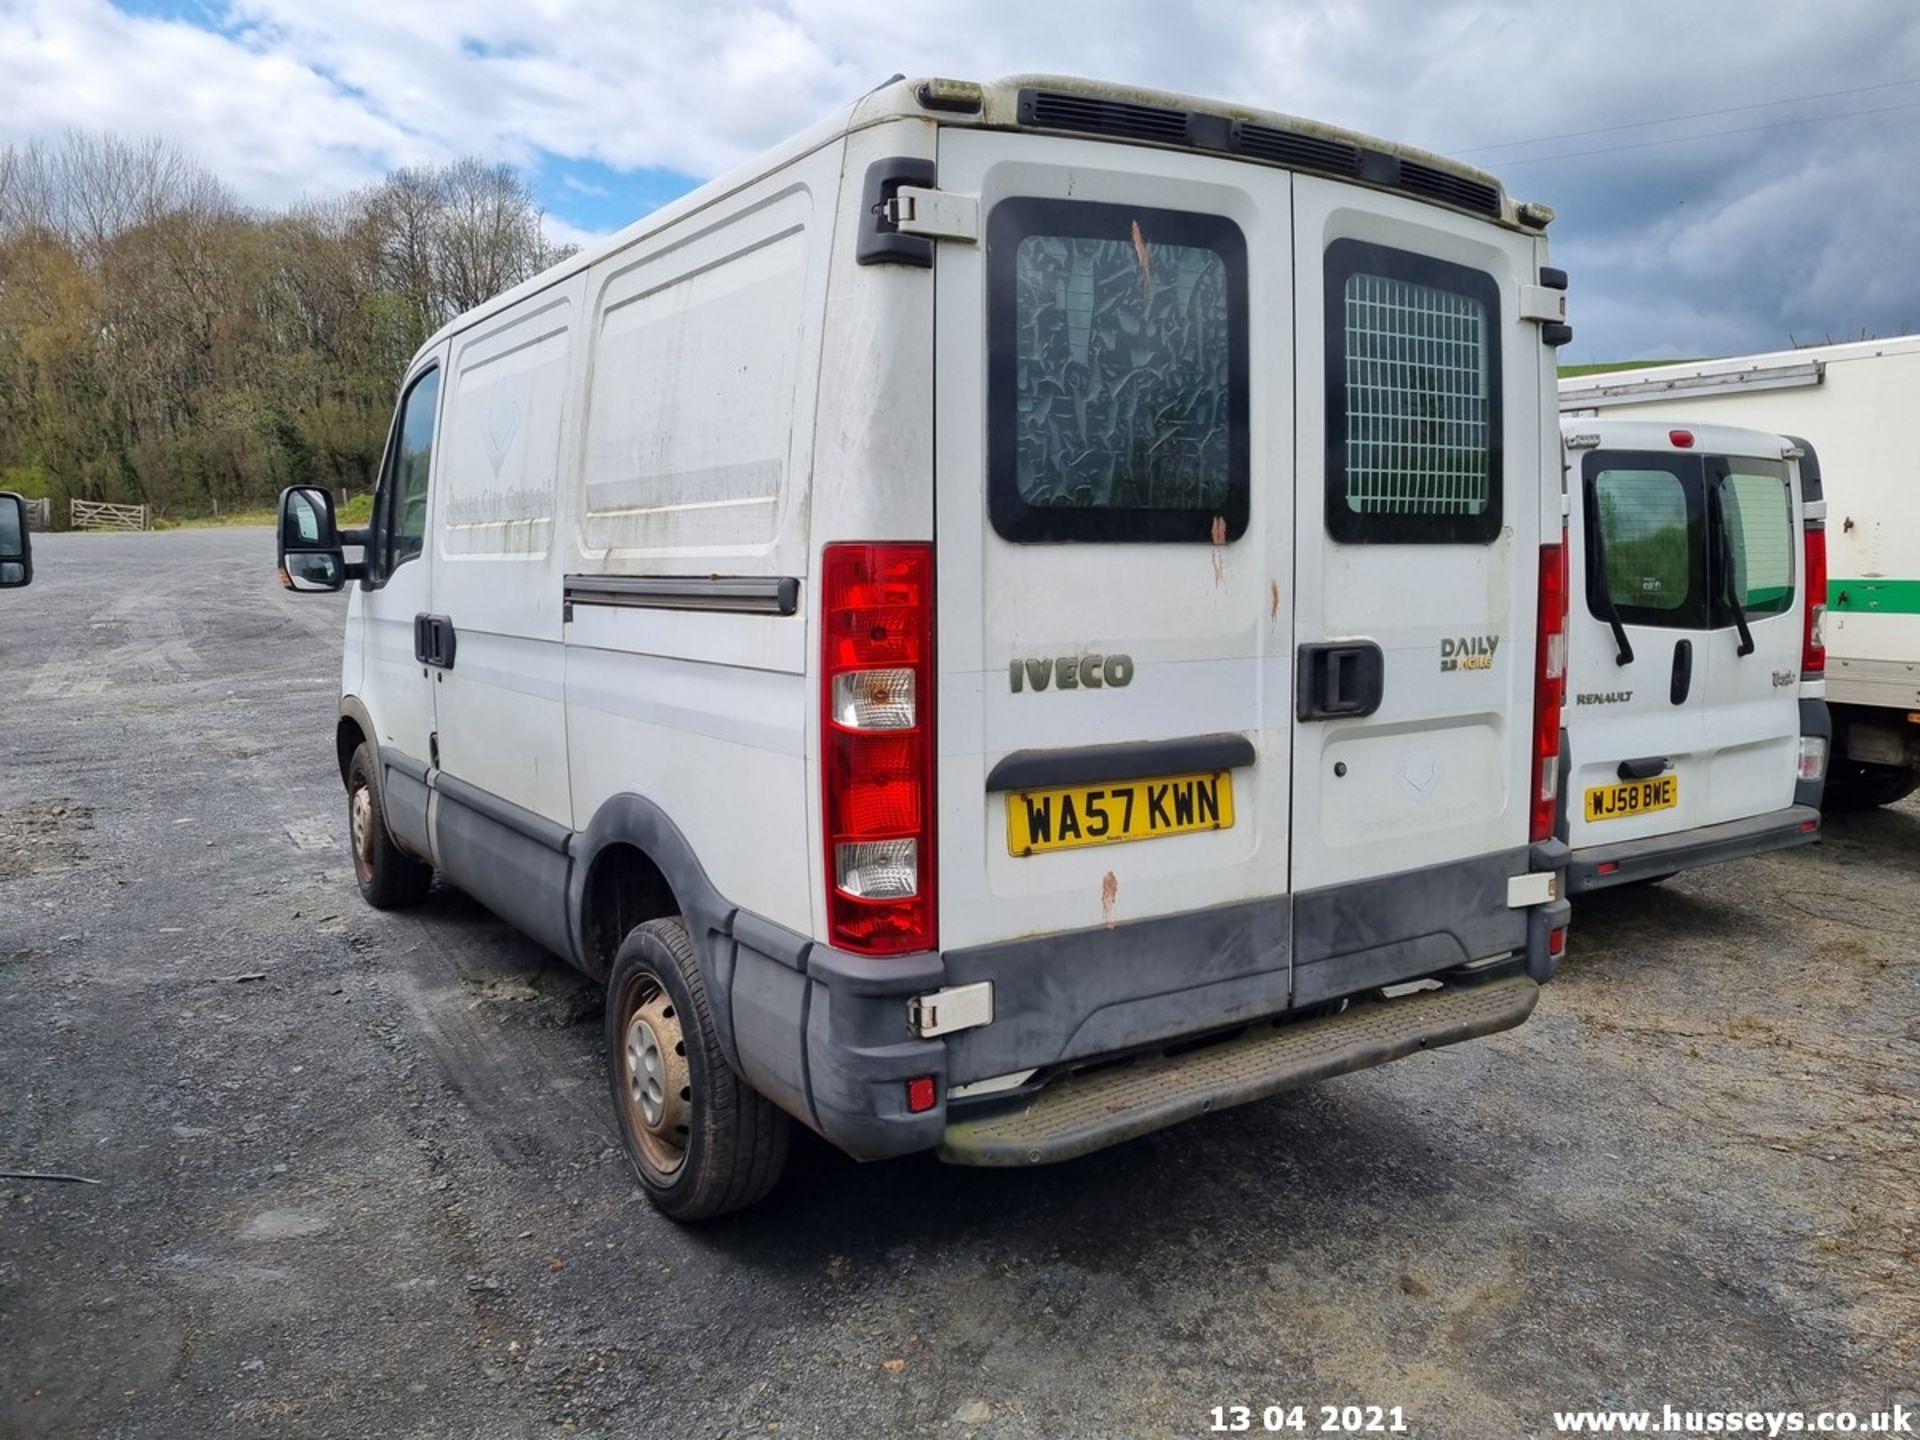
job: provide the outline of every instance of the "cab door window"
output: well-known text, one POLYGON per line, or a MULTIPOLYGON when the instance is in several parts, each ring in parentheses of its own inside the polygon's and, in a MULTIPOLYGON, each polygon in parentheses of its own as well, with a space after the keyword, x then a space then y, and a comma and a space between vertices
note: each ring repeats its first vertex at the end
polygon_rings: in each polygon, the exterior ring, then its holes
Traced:
POLYGON ((423 548, 427 526, 429 477, 438 405, 439 373, 437 367, 420 376, 405 393, 388 463, 378 512, 381 532, 379 545, 382 577, 390 576, 398 566, 418 556, 423 548))

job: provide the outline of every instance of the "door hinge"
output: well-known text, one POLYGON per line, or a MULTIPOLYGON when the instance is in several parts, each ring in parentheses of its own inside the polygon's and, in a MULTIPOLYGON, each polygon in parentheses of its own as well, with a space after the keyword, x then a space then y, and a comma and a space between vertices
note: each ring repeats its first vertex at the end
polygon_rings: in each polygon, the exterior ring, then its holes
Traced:
POLYGON ((979 237, 977 197, 921 187, 903 186, 884 202, 883 214, 886 221, 902 233, 943 239, 977 242, 979 237))
POLYGON ((990 1024, 994 1018, 992 982, 987 981, 949 988, 914 997, 908 1001, 909 1030, 918 1038, 929 1038, 990 1024))
POLYGON ((1520 288, 1520 319, 1546 324, 1563 322, 1567 319, 1567 295, 1565 290, 1532 284, 1523 284, 1520 288))

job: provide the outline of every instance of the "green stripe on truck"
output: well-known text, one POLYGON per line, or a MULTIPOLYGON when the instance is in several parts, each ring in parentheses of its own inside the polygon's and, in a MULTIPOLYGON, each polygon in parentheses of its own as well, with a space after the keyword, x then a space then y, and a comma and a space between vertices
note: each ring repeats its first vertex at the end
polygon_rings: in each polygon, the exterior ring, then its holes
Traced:
POLYGON ((1829 580, 1828 608, 1835 611, 1920 614, 1920 579, 1899 579, 1842 578, 1829 580))

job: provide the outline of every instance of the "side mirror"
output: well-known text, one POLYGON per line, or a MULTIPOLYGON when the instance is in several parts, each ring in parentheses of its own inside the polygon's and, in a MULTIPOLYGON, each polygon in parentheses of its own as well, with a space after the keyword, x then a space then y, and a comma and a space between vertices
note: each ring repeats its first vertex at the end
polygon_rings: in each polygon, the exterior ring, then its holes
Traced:
POLYGON ((13 492, 0 492, 0 588, 19 588, 30 584, 33 578, 30 534, 27 524, 27 506, 23 497, 13 492))
POLYGON ((349 577, 330 491, 316 486, 290 486, 280 494, 278 512, 278 572, 282 585, 294 591, 338 591, 349 577))

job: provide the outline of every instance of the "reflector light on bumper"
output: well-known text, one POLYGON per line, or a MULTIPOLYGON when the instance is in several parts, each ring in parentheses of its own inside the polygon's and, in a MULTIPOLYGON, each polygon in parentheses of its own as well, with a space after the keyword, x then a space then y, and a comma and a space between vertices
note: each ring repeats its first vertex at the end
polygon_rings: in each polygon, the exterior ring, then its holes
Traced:
POLYGON ((1829 742, 1825 736, 1803 735, 1799 739, 1797 778, 1802 781, 1815 781, 1824 779, 1828 762, 1829 742))

